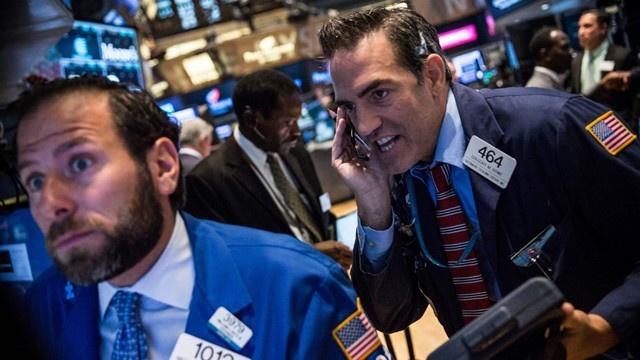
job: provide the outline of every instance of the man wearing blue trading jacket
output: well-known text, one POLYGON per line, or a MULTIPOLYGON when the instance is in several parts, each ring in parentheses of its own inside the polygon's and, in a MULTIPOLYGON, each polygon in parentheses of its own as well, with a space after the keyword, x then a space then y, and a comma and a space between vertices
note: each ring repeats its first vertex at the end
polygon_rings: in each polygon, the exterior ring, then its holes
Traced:
POLYGON ((18 103, 19 123, 17 135, 18 171, 29 196, 31 213, 46 236, 46 247, 56 266, 45 271, 28 289, 26 323, 43 359, 189 359, 214 357, 222 359, 347 359, 382 359, 387 357, 374 329, 360 309, 346 273, 339 264, 290 236, 197 219, 179 210, 185 198, 178 154, 179 128, 155 104, 150 95, 101 78, 77 78, 52 81, 21 97, 18 103))
MULTIPOLYGON (((319 41, 329 65, 339 111, 337 131, 332 150, 333 164, 354 192, 360 221, 351 272, 354 285, 374 326, 384 332, 399 331, 420 318, 430 303, 449 337, 531 277, 547 275, 566 296, 560 341, 569 360, 616 354, 615 358, 640 357, 640 243, 637 227, 640 205, 640 145, 626 122, 609 109, 582 96, 547 89, 519 88, 477 91, 451 82, 435 28, 412 10, 376 8, 330 19, 319 32, 319 41), (346 130, 348 122, 371 147, 370 160, 359 159, 346 130), (540 241, 529 242, 541 233, 540 241)), ((528 358, 541 345, 510 348, 512 359, 528 358)), ((532 336, 527 342, 546 341, 532 336)))

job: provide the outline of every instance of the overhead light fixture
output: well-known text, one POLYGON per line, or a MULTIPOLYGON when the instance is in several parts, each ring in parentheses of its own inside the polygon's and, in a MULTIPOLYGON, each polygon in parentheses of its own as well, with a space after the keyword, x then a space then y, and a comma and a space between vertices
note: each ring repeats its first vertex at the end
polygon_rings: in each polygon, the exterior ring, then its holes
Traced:
POLYGON ((208 42, 205 38, 199 38, 197 39, 181 43, 168 47, 165 53, 164 59, 168 60, 202 49, 206 47, 208 42))
POLYGON ((545 3, 541 5, 540 8, 542 11, 546 11, 550 9, 550 5, 547 3, 545 3))

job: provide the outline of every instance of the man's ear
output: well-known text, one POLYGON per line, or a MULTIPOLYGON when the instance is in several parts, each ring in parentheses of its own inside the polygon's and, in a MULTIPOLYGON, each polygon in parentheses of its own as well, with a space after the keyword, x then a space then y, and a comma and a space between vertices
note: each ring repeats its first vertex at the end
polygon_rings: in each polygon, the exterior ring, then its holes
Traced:
POLYGON ((546 48, 541 48, 539 51, 540 59, 544 59, 545 61, 549 61, 549 50, 546 48))
POLYGON ((430 54, 425 61, 423 68, 423 76, 425 76, 425 80, 429 81, 434 84, 446 83, 446 72, 445 68, 444 61, 439 55, 435 54, 430 54))
POLYGON ((246 127, 252 128, 256 126, 257 116, 256 112, 251 108, 248 106, 246 106, 242 114, 243 122, 248 126, 246 127))
POLYGON ((156 185, 157 191, 162 194, 167 196, 173 193, 177 187, 180 176, 180 164, 178 152, 172 141, 165 137, 157 139, 147 155, 147 159, 152 179, 156 185))
POLYGON ((433 96, 446 96, 449 87, 446 78, 446 72, 444 62, 441 56, 434 54, 430 54, 426 59, 423 68, 423 75, 425 84, 429 89, 433 96), (444 95, 440 93, 444 91, 444 95))

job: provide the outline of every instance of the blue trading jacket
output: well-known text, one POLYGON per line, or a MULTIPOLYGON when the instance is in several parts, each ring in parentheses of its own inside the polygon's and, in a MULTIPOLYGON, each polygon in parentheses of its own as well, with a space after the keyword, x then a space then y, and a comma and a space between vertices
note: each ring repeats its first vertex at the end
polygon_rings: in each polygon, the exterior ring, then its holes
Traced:
MULTIPOLYGON (((186 329, 187 333, 253 359, 347 359, 346 351, 355 338, 337 336, 346 325, 361 325, 353 315, 357 314, 356 295, 344 270, 333 260, 293 237, 264 231, 200 220, 182 212, 193 250, 196 275, 196 282, 186 329), (239 351, 234 350, 220 337, 207 327, 207 322, 219 306, 223 306, 253 330, 253 335, 247 344, 239 351)), ((34 335, 33 339, 46 359, 99 359, 99 311, 97 286, 72 286, 53 266, 34 282, 27 294, 28 321, 34 335)), ((363 359, 387 359, 385 352, 376 335, 363 359)))

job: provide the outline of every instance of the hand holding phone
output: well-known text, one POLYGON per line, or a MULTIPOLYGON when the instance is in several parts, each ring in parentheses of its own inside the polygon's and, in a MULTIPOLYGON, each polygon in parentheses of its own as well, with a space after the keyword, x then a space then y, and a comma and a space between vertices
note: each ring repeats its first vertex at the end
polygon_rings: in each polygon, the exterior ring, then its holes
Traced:
MULTIPOLYGON (((366 142, 355 130, 349 118, 345 115, 347 122, 347 126, 346 131, 350 139, 352 145, 355 148, 358 159, 366 161, 370 159, 371 152, 371 148, 366 142)), ((337 122, 337 112, 331 109, 327 109, 331 117, 337 122)))

